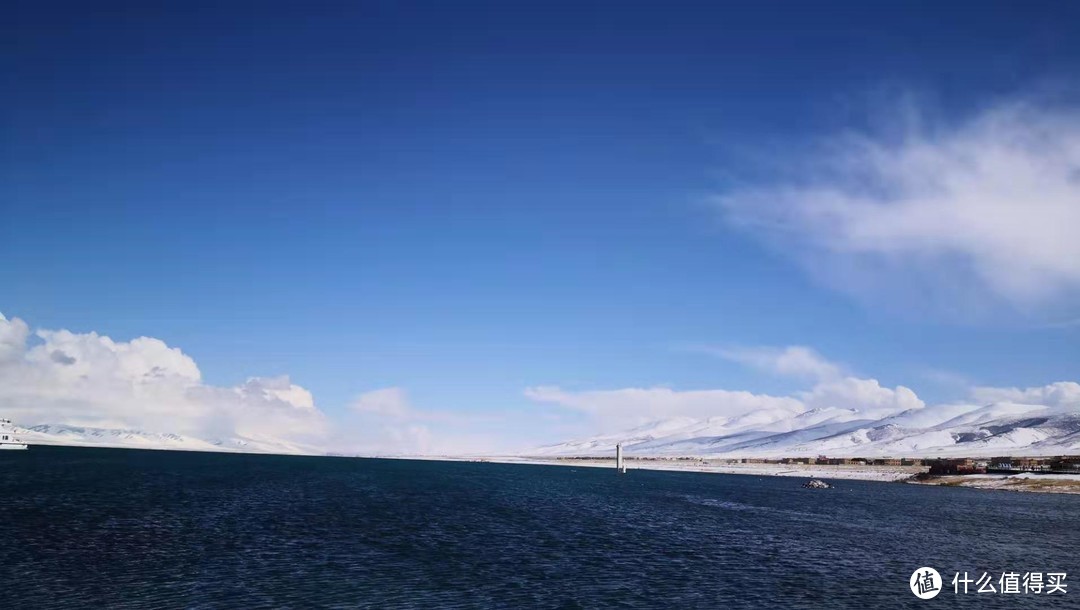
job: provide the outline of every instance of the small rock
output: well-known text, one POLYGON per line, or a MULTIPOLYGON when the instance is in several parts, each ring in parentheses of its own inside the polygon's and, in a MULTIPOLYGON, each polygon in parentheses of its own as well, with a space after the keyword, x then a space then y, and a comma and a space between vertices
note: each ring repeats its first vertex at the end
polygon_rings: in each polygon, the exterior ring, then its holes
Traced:
POLYGON ((816 479, 812 479, 803 485, 804 488, 813 489, 831 489, 833 486, 821 480, 816 479))

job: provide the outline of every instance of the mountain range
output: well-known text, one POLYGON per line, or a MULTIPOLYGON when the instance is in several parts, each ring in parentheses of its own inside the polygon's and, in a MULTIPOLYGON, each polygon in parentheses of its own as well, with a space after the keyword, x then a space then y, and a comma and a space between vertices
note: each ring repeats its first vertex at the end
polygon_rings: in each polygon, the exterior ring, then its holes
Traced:
MULTIPOLYGON (((544 446, 527 453, 533 456, 610 456, 620 442, 628 455, 651 456, 752 457, 810 457, 822 455, 841 457, 991 457, 1003 455, 1042 456, 1080 454, 1080 406, 1069 402, 1054 407, 1000 401, 984 405, 956 404, 910 409, 875 419, 875 411, 826 407, 795 413, 785 409, 758 409, 738 416, 704 418, 676 417, 659 420, 621 432, 601 435, 544 446)), ((18 438, 32 445, 62 445, 233 452, 322 455, 324 450, 277 439, 240 437, 207 438, 132 429, 112 429, 46 423, 18 430, 18 438)))
POLYGON ((318 449, 271 438, 260 438, 236 437, 205 439, 171 433, 162 433, 131 429, 116 429, 74 426, 59 424, 46 424, 17 429, 17 436, 21 441, 33 445, 95 446, 129 448, 199 451, 214 451, 281 454, 323 454, 318 449))
POLYGON ((857 409, 818 408, 795 414, 782 410, 760 410, 730 418, 717 417, 702 419, 681 417, 659 420, 621 433, 609 434, 540 447, 531 453, 540 456, 610 456, 620 442, 628 455, 655 456, 770 457, 810 457, 822 455, 841 457, 931 457, 942 456, 989 457, 1005 455, 1041 456, 1080 453, 1080 407, 1073 405, 1052 407, 999 402, 985 405, 942 405, 908 410, 876 419, 857 409))

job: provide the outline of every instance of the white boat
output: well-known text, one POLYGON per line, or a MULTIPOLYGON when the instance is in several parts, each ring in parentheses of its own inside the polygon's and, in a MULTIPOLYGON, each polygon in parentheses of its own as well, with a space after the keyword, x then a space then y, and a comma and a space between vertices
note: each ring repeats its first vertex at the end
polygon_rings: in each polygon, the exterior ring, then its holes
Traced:
POLYGON ((10 420, 4 419, 0 419, 0 450, 24 450, 28 449, 28 445, 20 441, 15 435, 16 429, 10 420))

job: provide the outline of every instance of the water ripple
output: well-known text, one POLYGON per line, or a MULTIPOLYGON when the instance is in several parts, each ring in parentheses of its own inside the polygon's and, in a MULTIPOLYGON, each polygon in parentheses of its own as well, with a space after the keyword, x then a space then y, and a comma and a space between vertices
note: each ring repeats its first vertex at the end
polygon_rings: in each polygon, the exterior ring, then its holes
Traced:
MULTIPOLYGON (((935 565, 941 571, 1076 570, 1080 535, 1073 526, 1080 507, 1072 497, 854 482, 826 492, 803 490, 795 479, 638 472, 622 477, 600 470, 508 465, 197 454, 89 449, 39 449, 1 458, 0 576, 18 593, 4 600, 4 608, 540 608, 909 607, 907 577, 916 566, 935 565)), ((1041 607, 1047 602, 1038 596, 958 597, 953 602, 984 607, 1041 607)))

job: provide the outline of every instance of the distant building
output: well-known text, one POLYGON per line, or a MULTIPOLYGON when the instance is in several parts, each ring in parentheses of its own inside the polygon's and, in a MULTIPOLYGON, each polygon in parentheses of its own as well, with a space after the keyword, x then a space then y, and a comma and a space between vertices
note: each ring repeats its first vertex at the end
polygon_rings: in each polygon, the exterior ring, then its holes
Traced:
POLYGON ((1063 472, 1080 473, 1080 456, 1064 456, 1062 457, 1051 459, 1050 466, 1052 471, 1063 472))
POLYGON ((990 458, 988 469, 992 470, 1009 471, 1013 470, 1013 466, 1012 464, 1013 458, 1008 456, 1000 456, 990 458))
POLYGON ((953 458, 949 459, 937 459, 924 462, 930 466, 929 474, 934 475, 956 475, 979 474, 985 473, 987 470, 978 466, 972 458, 953 458))
POLYGON ((830 465, 864 465, 867 463, 865 459, 859 458, 828 458, 826 462, 830 465))
POLYGON ((1000 456, 991 458, 988 465, 988 470, 992 472, 1047 472, 1054 469, 1054 465, 1058 460, 1051 458, 1030 458, 1018 457, 1000 456))

